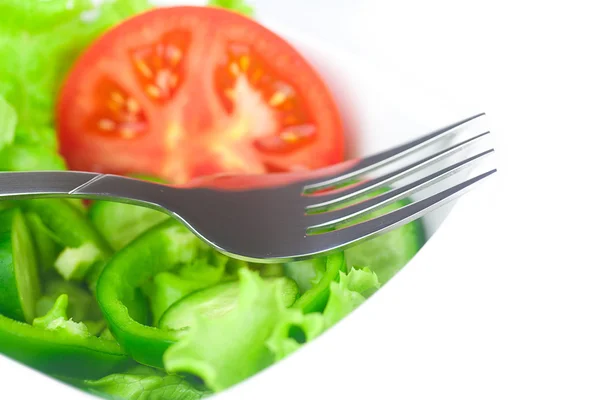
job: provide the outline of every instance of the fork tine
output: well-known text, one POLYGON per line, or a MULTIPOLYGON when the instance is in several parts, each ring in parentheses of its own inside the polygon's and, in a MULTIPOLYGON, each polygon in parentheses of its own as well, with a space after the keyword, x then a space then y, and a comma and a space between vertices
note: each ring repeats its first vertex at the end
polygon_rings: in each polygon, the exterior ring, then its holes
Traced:
POLYGON ((304 188, 305 193, 310 193, 331 187, 353 178, 357 176, 371 171, 394 161, 447 136, 453 133, 462 126, 472 121, 485 115, 485 113, 480 113, 455 123, 408 143, 370 156, 363 159, 350 169, 341 175, 336 176, 323 181, 306 185, 304 188))
POLYGON ((488 171, 429 197, 425 199, 415 202, 389 213, 359 224, 333 231, 312 235, 311 236, 329 242, 329 250, 333 250, 382 233, 396 226, 404 225, 417 219, 429 212, 457 198, 471 189, 476 184, 498 171, 493 169, 488 171))
POLYGON ((473 137, 434 154, 409 165, 393 171, 380 177, 354 185, 345 190, 341 193, 337 191, 330 194, 320 195, 314 198, 318 203, 307 206, 307 211, 311 213, 325 211, 342 203, 348 202, 385 185, 390 184, 410 174, 418 171, 430 165, 446 158, 474 144, 480 139, 490 134, 489 131, 473 137))
POLYGON ((308 228, 309 233, 311 231, 332 228, 339 224, 347 222, 392 203, 392 202, 401 200, 415 193, 433 185, 473 165, 487 156, 493 153, 494 149, 489 149, 474 156, 461 161, 421 179, 402 187, 393 189, 380 195, 351 206, 334 211, 313 215, 307 216, 313 225, 308 228))

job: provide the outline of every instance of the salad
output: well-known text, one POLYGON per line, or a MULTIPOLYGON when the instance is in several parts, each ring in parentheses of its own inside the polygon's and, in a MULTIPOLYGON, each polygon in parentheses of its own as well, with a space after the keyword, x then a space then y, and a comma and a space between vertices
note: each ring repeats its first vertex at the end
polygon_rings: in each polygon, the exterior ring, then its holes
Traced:
MULTIPOLYGON (((424 243, 423 228, 419 220, 340 253, 289 264, 254 264, 230 258, 209 247, 173 218, 154 210, 121 203, 67 199, 0 201, 0 353, 100 397, 123 400, 146 398, 181 400, 201 398, 229 388, 293 353, 349 314, 408 262, 424 243)), ((344 160, 344 132, 337 106, 321 77, 292 46, 252 18, 252 8, 242 0, 214 0, 207 6, 155 8, 145 0, 112 0, 96 5, 90 0, 6 0, 0 6, 0 171, 75 170, 120 174, 182 186, 199 177, 218 173, 271 173, 317 169, 344 160)))

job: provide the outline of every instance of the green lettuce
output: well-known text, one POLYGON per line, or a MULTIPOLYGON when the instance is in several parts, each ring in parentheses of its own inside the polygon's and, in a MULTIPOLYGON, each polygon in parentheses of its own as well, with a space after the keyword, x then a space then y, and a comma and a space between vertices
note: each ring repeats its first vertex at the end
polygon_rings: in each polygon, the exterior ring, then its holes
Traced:
POLYGON ((216 7, 225 8, 249 16, 254 16, 254 8, 248 4, 247 4, 245 0, 209 0, 208 5, 216 7))
POLYGON ((5 0, 0 3, 1 22, 0 30, 0 94, 14 109, 18 118, 14 135, 15 149, 4 149, 0 155, 0 170, 64 169, 64 164, 56 152, 57 142, 54 127, 55 104, 62 82, 76 58, 91 42, 107 29, 126 18, 149 8, 148 0, 120 0, 106 1, 96 7, 93 0, 5 0))
POLYGON ((364 294, 376 289, 380 287, 379 279, 376 274, 367 268, 361 269, 353 269, 347 274, 341 271, 339 282, 332 282, 330 285, 330 293, 328 302, 323 313, 323 317, 325 321, 324 325, 326 329, 332 326, 348 315, 365 301, 364 294))
POLYGON ((66 165, 63 159, 54 149, 42 146, 32 145, 23 145, 16 144, 7 146, 0 151, 0 171, 31 171, 54 170, 66 170, 66 165))
POLYGON ((12 144, 15 134, 15 130, 17 122, 17 116, 15 111, 13 107, 0 95, 0 150, 7 145, 12 144))
POLYGON ((326 268, 325 258, 323 257, 316 258, 288 263, 284 264, 285 275, 293 279, 297 282, 301 295, 311 288, 321 280, 325 274, 326 268))
POLYGON ((365 267, 364 269, 351 269, 349 273, 339 272, 339 282, 334 281, 330 283, 330 291, 328 300, 323 313, 314 313, 304 314, 295 309, 286 310, 266 344, 275 356, 276 360, 284 358, 298 349, 301 345, 314 339, 346 316, 365 301, 364 294, 381 287, 376 274, 365 267))
POLYGON ((274 328, 272 333, 265 343, 274 356, 277 361, 286 357, 298 349, 305 343, 314 339, 322 333, 326 329, 325 320, 322 314, 318 313, 305 314, 298 309, 290 309, 283 313, 281 318, 274 328))
POLYGON ((208 388, 217 391, 223 390, 255 374, 273 363, 276 358, 266 343, 276 326, 288 310, 284 307, 282 295, 277 286, 273 285, 262 279, 258 273, 242 268, 239 272, 240 280, 240 289, 237 306, 231 311, 220 317, 214 318, 198 315, 194 323, 180 341, 171 346, 164 354, 164 364, 167 372, 192 374, 201 378, 208 388))
POLYGON ((75 385, 90 393, 106 399, 115 400, 128 400, 132 399, 161 400, 165 399, 174 400, 198 400, 208 394, 207 390, 196 387, 181 377, 173 375, 168 375, 157 370, 140 366, 124 373, 110 375, 98 380, 93 381, 91 380, 75 383, 75 385))
POLYGON ((182 373, 195 375, 202 379, 207 387, 215 391, 221 391, 251 376, 277 361, 296 351, 301 345, 314 339, 357 307, 365 300, 363 293, 379 287, 379 282, 375 273, 366 269, 353 269, 347 274, 340 270, 340 282, 331 282, 329 298, 323 314, 318 312, 305 314, 299 308, 286 308, 277 287, 262 279, 258 273, 245 269, 240 270, 240 292, 237 305, 233 310, 222 316, 213 319, 198 314, 187 332, 182 332, 181 340, 173 345, 165 352, 164 361, 166 370, 171 373, 182 373))

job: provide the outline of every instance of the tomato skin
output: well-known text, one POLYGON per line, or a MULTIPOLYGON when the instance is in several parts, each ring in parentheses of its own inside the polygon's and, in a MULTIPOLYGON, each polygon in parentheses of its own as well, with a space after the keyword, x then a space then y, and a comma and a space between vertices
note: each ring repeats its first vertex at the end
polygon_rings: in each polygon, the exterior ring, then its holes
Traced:
POLYGON ((107 173, 152 175, 173 183, 183 184, 196 177, 219 173, 258 173, 312 170, 341 162, 344 155, 343 125, 335 101, 323 81, 303 57, 285 41, 256 22, 241 15, 216 8, 184 6, 155 9, 127 20, 102 36, 78 59, 62 88, 57 109, 60 150, 71 169, 107 173))

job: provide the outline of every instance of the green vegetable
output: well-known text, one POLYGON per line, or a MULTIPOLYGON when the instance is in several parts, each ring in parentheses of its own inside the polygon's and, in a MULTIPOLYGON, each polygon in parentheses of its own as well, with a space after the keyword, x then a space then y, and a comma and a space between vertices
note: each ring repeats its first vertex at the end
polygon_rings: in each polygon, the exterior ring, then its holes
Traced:
POLYGON ((231 262, 228 257, 208 248, 205 253, 199 258, 195 260, 191 263, 182 267, 178 272, 178 276, 187 281, 193 281, 196 289, 200 289, 209 287, 221 281, 226 273, 227 265, 231 262))
POLYGON ((31 322, 35 316, 35 305, 40 293, 40 287, 37 266, 37 262, 31 236, 22 213, 19 209, 10 209, 0 212, 0 313, 20 321, 31 322))
POLYGON ((34 319, 32 325, 35 327, 52 331, 63 332, 69 335, 77 336, 85 338, 91 336, 85 324, 80 322, 76 322, 67 317, 68 295, 62 294, 57 299, 53 307, 49 310, 47 314, 41 317, 34 319))
POLYGON ((114 374, 95 381, 87 380, 76 385, 90 393, 106 399, 115 400, 143 399, 150 400, 199 400, 209 393, 205 390, 196 387, 181 377, 173 375, 169 375, 148 368, 147 370, 132 370, 122 374, 114 374))
POLYGON ((173 304, 185 296, 197 290, 215 285, 225 277, 226 268, 229 258, 212 250, 207 250, 204 254, 189 264, 183 266, 176 273, 170 272, 161 272, 154 277, 153 282, 145 286, 147 294, 150 299, 154 325, 156 326, 164 312, 173 304))
POLYGON ((169 272, 162 272, 155 276, 148 296, 151 300, 151 306, 154 326, 157 326, 160 319, 168 308, 182 298, 198 289, 202 284, 197 281, 192 281, 184 279, 179 276, 169 272))
POLYGON ((86 327, 90 335, 95 336, 99 336, 106 328, 106 322, 103 320, 100 320, 96 321, 84 321, 82 322, 86 327))
MULTIPOLYGON (((210 248, 179 223, 160 212, 127 204, 96 201, 87 212, 80 199, 0 202, 0 353, 60 378, 89 392, 108 399, 195 400, 238 383, 295 351, 349 314, 411 259, 424 242, 423 228, 419 220, 343 252, 283 266, 254 264, 229 258, 210 248), (145 366, 129 369, 132 360, 182 375, 172 375, 145 366), (199 377, 204 386, 195 383, 188 374, 199 377)), ((127 17, 151 8, 146 0, 106 0, 98 6, 95 0, 0 0, 0 171, 64 170, 67 165, 58 153, 55 126, 55 103, 62 83, 78 54, 104 31, 127 17)), ((243 0, 209 0, 209 5, 252 16, 254 9, 243 0)), ((375 213, 382 214, 407 202, 400 202, 375 213)))
POLYGON ((275 354, 276 360, 280 360, 298 349, 302 344, 312 340, 350 313, 365 300, 363 294, 379 287, 378 277, 366 267, 364 270, 353 269, 347 274, 341 270, 339 276, 339 282, 331 281, 330 286, 330 293, 323 313, 312 313, 308 314, 296 313, 286 313, 274 330, 267 342, 267 347, 275 354))
POLYGON ((40 270, 46 272, 51 270, 60 250, 58 240, 55 236, 44 224, 38 215, 32 212, 25 213, 25 218, 29 229, 32 235, 33 241, 36 249, 36 253, 40 270))
MULTIPOLYGON (((386 283, 401 269, 406 265, 425 243, 425 234, 422 222, 420 220, 416 220, 377 237, 345 250, 347 263, 351 267, 362 267, 367 266, 376 273, 379 279, 382 283, 386 283)), ((371 218, 374 216, 381 215, 410 203, 410 200, 402 200, 380 210, 365 218, 371 218)))
MULTIPOLYGON (((65 247, 59 255, 55 264, 57 271, 66 279, 81 280, 91 271, 95 269, 101 269, 113 251, 82 213, 70 203, 61 199, 39 199, 35 200, 22 201, 22 206, 29 211, 36 213, 44 224, 61 243, 65 247)), ((88 277, 88 282, 93 287, 95 282, 93 278, 88 277)))
POLYGON ((66 295, 58 303, 49 316, 37 320, 36 326, 29 325, 0 315, 0 353, 47 373, 78 378, 95 379, 104 376, 125 365, 129 362, 129 357, 120 348, 116 342, 103 340, 93 336, 85 335, 85 330, 68 322, 64 313, 66 295))
MULTIPOLYGON (((307 290, 303 294, 293 306, 302 310, 306 313, 313 312, 318 312, 323 310, 328 300, 331 281, 332 282, 339 279, 339 272, 346 272, 346 265, 345 258, 343 253, 336 253, 326 257, 322 257, 313 261, 316 271, 315 275, 319 281, 315 281, 314 285, 307 290)), ((287 268, 295 268, 292 265, 287 268)))
MULTIPOLYGON (((274 356, 265 343, 270 336, 282 315, 290 311, 285 307, 281 294, 276 285, 270 284, 253 271, 241 270, 238 302, 234 309, 224 315, 212 318, 202 314, 195 315, 193 323, 180 341, 168 348, 164 355, 164 364, 167 372, 192 374, 201 378, 210 390, 220 391, 262 370, 274 361, 274 356)), ((301 313, 298 309, 290 312, 301 313)))
POLYGON ((161 222, 164 221, 170 217, 165 213, 144 207, 121 203, 102 201, 95 201, 89 210, 89 215, 93 224, 115 250, 121 249, 142 233, 161 222))
POLYGON ((28 171, 51 170, 65 170, 66 168, 64 161, 55 151, 47 147, 15 144, 0 150, 0 170, 5 171, 28 171))
POLYGON ((44 295, 38 300, 36 308, 36 315, 40 316, 46 314, 56 302, 60 295, 66 294, 70 300, 68 306, 67 313, 74 321, 79 322, 86 320, 98 320, 102 318, 102 314, 96 301, 92 294, 79 284, 73 282, 69 282, 59 279, 54 279, 44 283, 44 295))
POLYGON ((247 4, 245 0, 209 0, 208 5, 211 6, 225 8, 249 16, 254 16, 254 8, 248 4, 247 4))
POLYGON ((97 10, 91 0, 48 0, 41 2, 34 0, 6 0, 0 3, 0 14, 2 18, 0 31, 0 93, 15 109, 19 119, 17 127, 17 141, 23 144, 35 145, 54 149, 56 145, 55 135, 48 132, 53 128, 56 97, 63 79, 75 59, 84 48, 101 33, 111 26, 129 16, 149 8, 146 0, 123 0, 105 1, 97 10), (92 12, 96 12, 98 16, 90 19, 92 12), (86 11, 88 18, 81 18, 86 11))
POLYGON ((55 262, 55 266, 60 275, 67 280, 74 280, 81 281, 86 275, 89 269, 97 262, 103 259, 102 251, 94 243, 88 242, 76 248, 67 248, 63 250, 55 262))
POLYGON ((332 282, 330 286, 330 295, 327 304, 323 313, 323 317, 325 321, 325 328, 329 328, 346 316, 352 311, 365 301, 364 294, 381 287, 377 275, 367 268, 361 270, 352 268, 348 274, 340 272, 339 282, 332 282))
POLYGON ((325 257, 320 257, 307 260, 299 261, 285 264, 284 267, 285 275, 295 280, 298 285, 301 294, 303 294, 321 280, 326 270, 325 257))
POLYGON ((140 324, 145 325, 149 324, 151 320, 150 310, 148 302, 141 289, 142 288, 138 288, 133 291, 133 296, 123 298, 123 305, 127 308, 129 316, 135 321, 140 324))
POLYGON ((316 338, 326 329, 325 320, 322 314, 316 313, 304 314, 298 310, 291 310, 282 316, 274 328, 272 333, 266 341, 265 344, 274 356, 274 360, 278 361, 286 357, 298 349, 304 344, 316 338))
POLYGON ((156 275, 190 263, 199 257, 199 253, 204 252, 207 246, 186 228, 174 220, 168 220, 143 234, 113 256, 106 266, 98 281, 96 296, 113 335, 128 353, 137 361, 143 364, 158 367, 163 365, 162 357, 165 350, 178 339, 175 332, 162 330, 138 323, 131 317, 126 304, 134 299, 136 291, 149 280, 156 275))
POLYGON ((15 111, 13 107, 0 95, 0 150, 6 146, 12 143, 14 139, 15 131, 17 120, 17 116, 15 111))
MULTIPOLYGON (((167 329, 180 330, 189 328, 197 316, 204 316, 208 318, 215 318, 226 314, 234 310, 237 305, 240 292, 241 283, 237 281, 225 283, 192 293, 173 304, 164 314, 160 320, 159 327, 163 329, 167 329)), ((293 280, 286 278, 270 278, 265 280, 273 285, 276 285, 280 291, 280 295, 284 306, 288 307, 292 305, 296 299, 298 292, 297 284, 293 280)))

